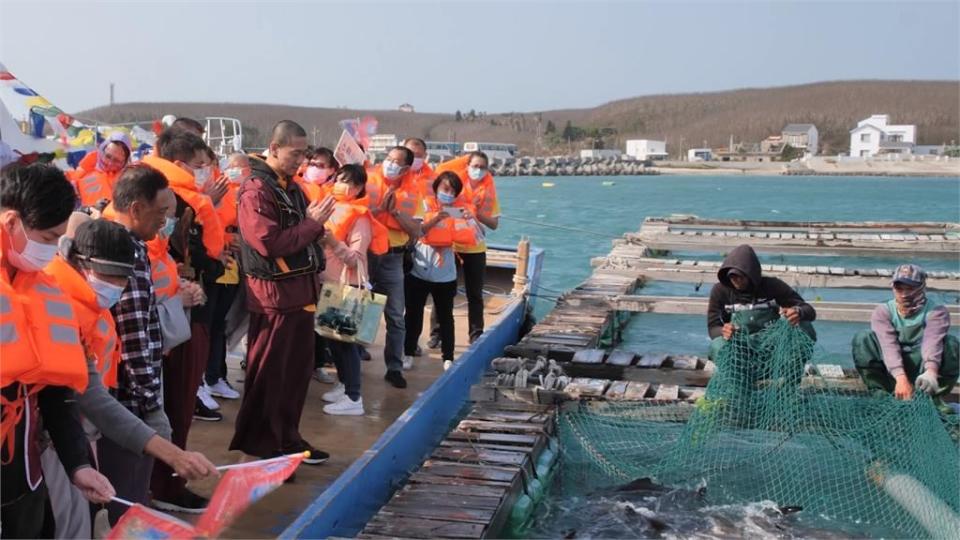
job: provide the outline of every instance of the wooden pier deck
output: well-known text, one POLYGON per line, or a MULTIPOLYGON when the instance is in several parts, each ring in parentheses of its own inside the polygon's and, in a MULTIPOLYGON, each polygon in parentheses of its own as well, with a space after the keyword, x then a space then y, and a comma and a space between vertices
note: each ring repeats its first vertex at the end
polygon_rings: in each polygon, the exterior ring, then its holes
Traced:
POLYGON ((364 528, 358 538, 498 538, 518 497, 531 490, 532 480, 538 477, 536 464, 554 430, 555 410, 553 406, 503 402, 495 403, 477 403, 469 413, 447 436, 417 471, 410 476, 406 483, 364 528))
POLYGON ((651 249, 674 251, 709 251, 726 250, 748 242, 759 253, 786 253, 819 255, 957 258, 960 251, 960 225, 951 223, 912 223, 786 222, 701 219, 693 216, 677 217, 652 217, 645 220, 639 232, 625 234, 626 241, 641 244, 651 249))

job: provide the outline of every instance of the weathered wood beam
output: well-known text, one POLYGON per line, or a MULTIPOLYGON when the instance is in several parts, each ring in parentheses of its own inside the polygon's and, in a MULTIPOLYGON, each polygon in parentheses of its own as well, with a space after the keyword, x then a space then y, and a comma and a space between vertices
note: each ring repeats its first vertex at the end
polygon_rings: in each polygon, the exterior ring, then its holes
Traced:
MULTIPOLYGON (((706 313, 708 298, 632 295, 611 296, 608 301, 614 310, 641 313, 655 313, 701 315, 706 313)), ((877 303, 837 302, 815 302, 809 302, 817 309, 817 320, 855 322, 868 322, 877 303)), ((960 305, 946 305, 950 313, 951 324, 955 325, 960 324, 960 305)))

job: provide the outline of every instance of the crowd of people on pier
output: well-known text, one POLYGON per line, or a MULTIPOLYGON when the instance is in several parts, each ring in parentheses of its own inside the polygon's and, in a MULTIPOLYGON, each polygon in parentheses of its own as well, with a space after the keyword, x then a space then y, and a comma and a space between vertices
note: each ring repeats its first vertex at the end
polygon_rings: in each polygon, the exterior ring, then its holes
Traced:
POLYGON ((241 399, 230 447, 254 459, 301 453, 308 464, 323 464, 330 456, 310 444, 298 429, 312 378, 334 385, 322 396, 326 415, 364 415, 360 363, 372 355, 356 341, 325 338, 316 331, 316 303, 326 283, 358 287, 385 296, 384 384, 401 391, 408 386, 404 374, 424 352, 420 344, 428 298, 432 298, 429 348, 439 349, 444 370, 454 363, 454 303, 459 275, 467 296, 469 342, 484 333, 483 288, 487 231, 497 228, 500 209, 487 155, 474 151, 431 168, 424 140, 413 137, 390 149, 382 163, 339 163, 331 149, 308 146, 305 129, 291 120, 276 124, 265 152, 217 156, 204 140, 204 125, 182 117, 163 129, 150 153, 137 160, 124 132, 111 133, 75 167, 66 172, 51 164, 18 162, 3 167, 0 199, 0 373, 2 380, 2 512, 0 530, 3 538, 90 538, 94 516, 105 508, 112 526, 133 501, 169 511, 201 513, 210 501, 187 487, 187 482, 219 474, 206 455, 186 449, 192 421, 221 421, 219 399, 241 399), (245 333, 243 389, 233 388, 227 376, 228 341, 245 333))
MULTIPOLYGON (((326 283, 351 284, 385 296, 384 384, 399 390, 408 387, 404 374, 423 353, 420 340, 425 322, 430 327, 425 347, 439 350, 444 370, 455 362, 454 299, 462 280, 467 302, 467 336, 471 344, 484 333, 485 232, 498 228, 500 208, 487 156, 476 151, 431 167, 424 140, 412 137, 388 151, 382 163, 340 163, 331 149, 308 146, 306 130, 293 121, 278 122, 263 153, 217 156, 204 140, 204 126, 184 117, 163 129, 150 153, 135 161, 129 138, 114 132, 67 173, 48 163, 14 163, 3 168, 0 195, 0 381, 2 388, 2 512, 0 530, 3 538, 90 538, 93 515, 106 509, 111 525, 127 510, 117 499, 180 512, 200 513, 210 501, 187 488, 187 482, 219 474, 206 455, 186 449, 192 421, 222 421, 218 399, 241 399, 229 448, 258 459, 302 452, 307 464, 322 464, 330 455, 312 446, 299 431, 311 379, 334 385, 322 397, 326 415, 365 415, 360 365, 371 354, 357 342, 321 336, 316 330, 317 302, 326 283), (246 333, 242 392, 228 382, 227 359, 230 335, 246 333), (429 324, 424 319, 428 300, 433 300, 429 324)), ((958 344, 948 333, 950 313, 925 295, 926 274, 916 265, 902 265, 893 276, 893 299, 875 309, 870 330, 855 336, 853 360, 869 386, 907 400, 916 388, 939 396, 957 381, 958 344)), ((750 246, 740 246, 725 259, 710 297, 708 323, 712 354, 738 332, 752 332, 780 316, 814 336, 815 309, 782 280, 763 276, 758 258, 750 246)))

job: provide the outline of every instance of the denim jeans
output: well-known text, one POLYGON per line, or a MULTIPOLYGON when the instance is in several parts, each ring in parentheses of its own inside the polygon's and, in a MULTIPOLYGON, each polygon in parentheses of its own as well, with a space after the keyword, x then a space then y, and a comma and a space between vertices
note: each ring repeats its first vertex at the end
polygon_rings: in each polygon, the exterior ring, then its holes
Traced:
POLYGON ((384 314, 386 325, 386 336, 383 356, 388 371, 400 371, 402 367, 402 359, 405 336, 405 329, 404 312, 405 308, 403 258, 403 253, 387 253, 383 255, 369 255, 370 278, 374 291, 387 296, 384 314))

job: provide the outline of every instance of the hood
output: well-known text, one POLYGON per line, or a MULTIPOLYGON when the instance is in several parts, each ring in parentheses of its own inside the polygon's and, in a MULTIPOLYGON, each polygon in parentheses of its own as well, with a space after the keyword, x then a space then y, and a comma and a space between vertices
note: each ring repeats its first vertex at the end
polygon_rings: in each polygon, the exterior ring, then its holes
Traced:
POLYGON ((761 279, 761 264, 755 252, 751 246, 744 244, 733 249, 725 258, 717 274, 719 282, 733 289, 733 284, 729 281, 728 274, 730 270, 735 269, 747 276, 751 283, 751 289, 754 290, 760 285, 761 279))
POLYGON ((281 180, 278 172, 271 167, 262 156, 250 153, 249 158, 251 172, 251 176, 276 181, 274 182, 281 180))

